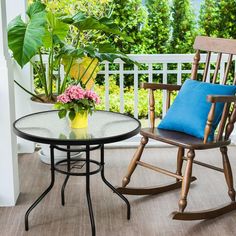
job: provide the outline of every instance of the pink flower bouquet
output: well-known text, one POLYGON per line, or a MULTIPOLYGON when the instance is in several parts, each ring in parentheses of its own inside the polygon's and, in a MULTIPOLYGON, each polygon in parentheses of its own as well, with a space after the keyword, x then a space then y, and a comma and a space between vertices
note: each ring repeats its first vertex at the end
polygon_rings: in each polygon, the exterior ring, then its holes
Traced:
POLYGON ((57 101, 54 107, 59 110, 58 114, 60 118, 66 117, 67 113, 68 113, 70 120, 74 120, 75 117, 77 113, 79 113, 83 114, 87 111, 90 115, 95 109, 95 105, 100 103, 100 99, 97 94, 93 91, 91 90, 87 90, 82 88, 78 85, 70 85, 65 91, 65 92, 57 97, 57 101))

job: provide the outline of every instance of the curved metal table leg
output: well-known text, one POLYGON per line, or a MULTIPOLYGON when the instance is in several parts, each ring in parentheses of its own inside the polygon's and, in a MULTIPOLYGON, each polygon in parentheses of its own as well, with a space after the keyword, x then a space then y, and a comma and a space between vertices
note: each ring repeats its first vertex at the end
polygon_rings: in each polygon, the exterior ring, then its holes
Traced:
MULTIPOLYGON (((65 204, 65 188, 69 179, 70 175, 67 175, 63 183, 61 190, 61 203, 63 207, 65 204)), ((67 152, 67 171, 70 172, 70 151, 68 151, 67 152)), ((68 146, 67 144, 67 149, 69 150, 70 148, 69 144, 68 146)))
POLYGON ((54 164, 54 148, 51 144, 50 148, 50 152, 51 166, 51 182, 49 186, 40 196, 30 207, 27 211, 25 215, 25 229, 27 232, 29 228, 29 224, 28 221, 29 215, 34 208, 38 205, 45 196, 49 193, 53 186, 55 181, 55 177, 54 164))
POLYGON ((111 189, 126 203, 127 207, 127 218, 129 221, 131 213, 131 209, 130 204, 126 197, 124 197, 121 193, 120 194, 117 190, 111 183, 106 180, 104 172, 104 164, 105 166, 104 159, 104 146, 102 143, 101 148, 101 163, 103 167, 101 171, 101 177, 104 183, 111 189))
POLYGON ((96 231, 94 218, 92 205, 90 193, 90 175, 88 174, 90 171, 90 161, 89 163, 90 157, 90 150, 89 145, 86 145, 86 194, 88 206, 90 218, 91 225, 92 231, 92 236, 94 236, 96 235, 96 231))

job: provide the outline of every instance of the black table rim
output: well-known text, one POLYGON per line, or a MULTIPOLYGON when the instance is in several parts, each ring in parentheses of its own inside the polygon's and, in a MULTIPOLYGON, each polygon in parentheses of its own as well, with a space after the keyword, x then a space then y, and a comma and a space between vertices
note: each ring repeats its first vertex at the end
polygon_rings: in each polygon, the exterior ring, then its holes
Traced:
MULTIPOLYGON (((141 124, 139 120, 131 116, 129 117, 137 121, 139 125, 138 126, 137 128, 127 133, 115 136, 111 136, 104 138, 99 138, 79 140, 76 139, 64 140, 52 138, 48 138, 40 137, 28 134, 25 133, 16 128, 16 123, 21 120, 27 117, 34 115, 44 113, 55 112, 58 110, 48 110, 50 111, 45 111, 33 113, 23 116, 16 120, 13 124, 13 129, 15 134, 20 137, 27 140, 36 142, 41 143, 56 145, 88 145, 101 144, 105 144, 117 142, 130 138, 139 133, 141 126, 141 124)), ((97 111, 113 113, 125 116, 129 116, 128 115, 117 112, 99 110, 97 111)))

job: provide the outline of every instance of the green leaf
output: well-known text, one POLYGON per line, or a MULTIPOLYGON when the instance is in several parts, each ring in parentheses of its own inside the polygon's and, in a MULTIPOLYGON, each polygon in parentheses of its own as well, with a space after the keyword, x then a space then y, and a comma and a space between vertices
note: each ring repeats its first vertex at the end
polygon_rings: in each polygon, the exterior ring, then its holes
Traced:
POLYGON ((69 112, 69 116, 70 120, 73 120, 75 117, 75 112, 76 111, 72 110, 69 112))
POLYGON ((73 107, 75 111, 75 112, 79 112, 80 110, 79 105, 75 103, 73 107))
POLYGON ((59 111, 58 114, 59 118, 61 119, 65 117, 67 113, 68 112, 64 109, 63 109, 59 111))
POLYGON ((139 64, 139 63, 130 59, 126 54, 120 53, 103 53, 97 52, 96 55, 96 59, 97 57, 100 62, 101 62, 105 60, 110 62, 114 62, 114 60, 119 58, 125 62, 125 63, 130 64, 134 64, 138 66, 139 64))
POLYGON ((82 49, 92 58, 94 58, 96 53, 96 49, 91 45, 87 46, 82 49))
POLYGON ((59 51, 58 55, 61 55, 63 59, 72 58, 76 59, 78 58, 82 58, 85 54, 83 49, 81 48, 76 49, 76 48, 70 45, 64 45, 60 51, 59 51))
POLYGON ((72 130, 69 134, 69 138, 72 139, 76 139, 76 133, 73 131, 72 130))
POLYGON ((78 12, 77 14, 70 18, 71 17, 62 17, 63 22, 68 23, 66 24, 71 24, 78 28, 78 30, 82 31, 89 30, 97 30, 102 31, 106 33, 114 34, 120 36, 121 36, 125 39, 130 42, 132 42, 132 39, 125 34, 121 32, 120 28, 112 21, 112 19, 105 17, 100 19, 96 19, 96 18, 91 16, 87 16, 83 13, 82 12, 78 12))
POLYGON ((59 136, 59 139, 67 139, 67 136, 66 135, 61 133, 59 136))
POLYGON ((22 67, 29 62, 32 57, 37 54, 38 50, 42 45, 42 39, 45 32, 45 12, 44 11, 34 14, 31 12, 31 17, 28 23, 23 22, 20 16, 18 16, 11 21, 8 26, 8 47, 12 50, 14 59, 16 60, 18 64, 22 67))
POLYGON ((55 39, 64 40, 68 32, 69 28, 69 26, 65 23, 59 20, 60 19, 56 17, 56 15, 51 12, 48 12, 46 17, 47 21, 47 25, 45 34, 43 40, 44 45, 46 48, 50 48, 52 45, 52 41, 56 42, 55 41, 55 39))
POLYGON ((46 5, 40 2, 36 2, 32 4, 28 7, 28 8, 26 12, 29 17, 30 18, 31 18, 36 14, 41 12, 45 10, 46 6, 46 5))
POLYGON ((102 44, 98 44, 98 48, 100 53, 119 53, 117 49, 110 43, 104 43, 102 44))

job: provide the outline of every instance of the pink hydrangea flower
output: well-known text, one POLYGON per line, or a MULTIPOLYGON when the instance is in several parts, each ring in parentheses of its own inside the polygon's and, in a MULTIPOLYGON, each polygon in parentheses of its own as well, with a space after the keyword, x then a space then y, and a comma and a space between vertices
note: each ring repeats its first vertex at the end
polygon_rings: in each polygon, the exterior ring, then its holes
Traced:
POLYGON ((90 90, 86 90, 85 97, 92 100, 97 104, 101 103, 100 102, 100 98, 99 97, 94 91, 90 90))
POLYGON ((70 96, 69 98, 66 94, 62 94, 58 96, 57 97, 57 102, 66 103, 71 102, 70 96))
POLYGON ((100 102, 100 98, 99 97, 94 91, 90 90, 85 90, 79 86, 73 85, 69 87, 68 87, 65 92, 57 97, 57 102, 66 103, 73 102, 74 100, 87 99, 91 100, 97 104, 101 103, 100 102))
POLYGON ((67 88, 65 94, 66 92, 66 94, 70 99, 75 100, 84 99, 85 97, 85 92, 81 87, 74 85, 72 86, 71 86, 67 88))

